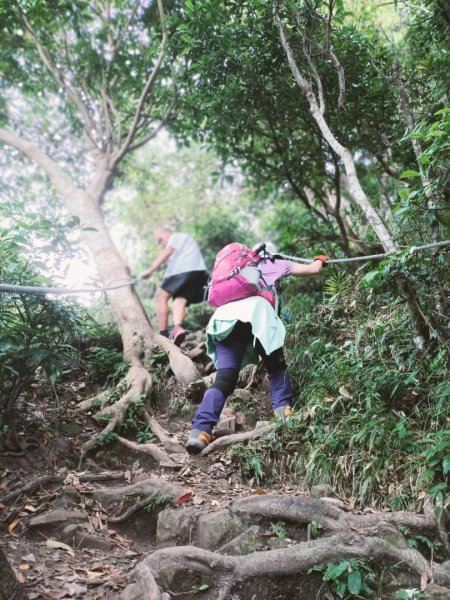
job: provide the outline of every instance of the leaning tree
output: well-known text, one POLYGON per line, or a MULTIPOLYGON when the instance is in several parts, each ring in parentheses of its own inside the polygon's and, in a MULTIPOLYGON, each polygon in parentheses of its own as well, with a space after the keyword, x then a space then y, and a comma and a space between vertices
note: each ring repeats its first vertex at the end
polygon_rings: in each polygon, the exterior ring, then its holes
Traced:
MULTIPOLYGON (((169 27, 162 0, 151 1, 89 0, 55 3, 45 0, 33 3, 19 0, 1 8, 0 21, 4 42, 0 51, 2 78, 0 113, 0 140, 13 161, 18 152, 37 165, 45 173, 69 214, 79 217, 81 241, 91 253, 104 287, 116 287, 130 281, 129 269, 114 244, 106 226, 102 207, 105 196, 119 174, 119 166, 133 151, 149 142, 164 126, 173 113, 174 91, 172 67, 165 58, 169 27)), ((122 421, 129 402, 138 395, 147 395, 153 382, 146 366, 152 347, 157 343, 167 351, 172 370, 179 381, 188 382, 198 379, 198 372, 192 362, 167 340, 156 336, 132 284, 106 292, 114 319, 121 333, 125 359, 130 365, 122 398, 107 409, 112 418, 102 433, 112 431, 122 421)), ((83 452, 91 448, 92 439, 83 452)))

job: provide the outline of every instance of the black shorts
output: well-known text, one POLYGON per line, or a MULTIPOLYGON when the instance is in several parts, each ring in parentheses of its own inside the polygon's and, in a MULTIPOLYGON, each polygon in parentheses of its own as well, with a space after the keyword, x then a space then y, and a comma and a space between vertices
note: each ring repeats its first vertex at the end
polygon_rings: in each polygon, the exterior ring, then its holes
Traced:
POLYGON ((171 294, 173 298, 181 297, 186 299, 188 305, 202 302, 206 297, 206 288, 209 277, 208 271, 191 271, 170 276, 164 279, 161 285, 162 289, 171 294))

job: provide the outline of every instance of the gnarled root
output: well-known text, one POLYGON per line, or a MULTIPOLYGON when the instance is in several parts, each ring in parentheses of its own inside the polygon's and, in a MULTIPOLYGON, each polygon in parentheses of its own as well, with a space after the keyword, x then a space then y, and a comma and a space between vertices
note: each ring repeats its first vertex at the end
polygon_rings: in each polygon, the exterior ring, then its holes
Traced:
POLYGON ((219 438, 210 444, 199 455, 204 456, 208 455, 219 448, 222 448, 234 444, 259 438, 263 436, 273 429, 275 425, 271 424, 251 431, 228 435, 219 438))
POLYGON ((102 441, 108 433, 115 431, 116 428, 122 424, 125 418, 128 406, 138 397, 144 397, 151 391, 152 383, 151 377, 147 370, 143 367, 137 366, 131 366, 125 378, 125 382, 127 389, 126 393, 117 401, 112 405, 103 408, 100 412, 96 413, 95 418, 100 419, 106 416, 110 417, 109 422, 103 430, 82 445, 80 457, 80 466, 87 453, 102 441))
MULTIPOLYGON (((164 589, 171 585, 179 572, 178 582, 187 580, 186 573, 196 574, 208 580, 209 589, 203 596, 209 600, 220 598, 224 600, 228 597, 236 584, 260 578, 276 578, 306 574, 312 567, 352 559, 359 559, 375 565, 384 565, 405 574, 413 586, 419 587, 424 572, 431 582, 434 574, 426 559, 417 551, 408 547, 400 548, 380 537, 371 537, 354 533, 339 533, 332 536, 312 541, 300 543, 283 549, 255 552, 246 556, 232 557, 189 546, 170 548, 157 551, 145 559, 139 566, 133 577, 138 579, 143 570, 164 589)), ((142 600, 155 600, 158 596, 149 594, 141 588, 142 600)), ((131 600, 133 596, 125 595, 120 598, 131 600)), ((160 599, 163 591, 158 590, 160 599)), ((442 568, 438 574, 442 578, 442 568)))
POLYGON ((185 494, 186 490, 173 485, 161 479, 155 477, 146 479, 140 482, 123 487, 111 488, 101 488, 94 493, 94 497, 102 504, 106 511, 111 512, 116 504, 122 505, 123 501, 131 501, 132 505, 119 515, 109 516, 109 522, 120 522, 124 521, 137 511, 155 501, 158 505, 173 501, 185 494))
POLYGON ((410 512, 375 512, 359 514, 350 513, 343 510, 326 500, 316 499, 309 496, 298 496, 292 497, 272 494, 261 496, 249 496, 233 502, 232 511, 238 515, 245 515, 270 520, 280 520, 293 523, 306 524, 314 521, 320 524, 325 531, 330 532, 354 530, 359 533, 373 534, 374 529, 387 531, 389 527, 384 528, 384 525, 407 528, 413 535, 418 534, 433 537, 439 534, 439 527, 433 513, 423 514, 418 514, 410 512))
MULTIPOLYGON (((354 559, 365 561, 375 569, 384 568, 386 586, 404 585, 418 588, 426 582, 447 585, 450 581, 450 561, 442 564, 431 564, 417 549, 410 548, 400 529, 405 527, 414 535, 426 535, 432 538, 439 534, 439 525, 431 511, 421 514, 406 512, 377 512, 360 514, 347 512, 329 501, 303 496, 289 497, 273 494, 262 496, 251 496, 234 501, 230 508, 232 514, 240 517, 245 527, 251 522, 280 520, 290 526, 298 524, 305 526, 314 521, 321 525, 322 538, 303 542, 291 542, 282 549, 254 551, 245 555, 233 556, 220 554, 221 550, 212 551, 192 546, 173 547, 156 551, 140 563, 134 577, 138 579, 143 568, 148 578, 159 586, 156 596, 145 595, 140 587, 141 599, 164 598, 163 591, 168 591, 172 595, 189 594, 192 589, 192 582, 206 584, 207 588, 203 595, 206 600, 225 600, 242 591, 242 585, 251 587, 264 579, 270 591, 270 580, 280 582, 280 578, 298 576, 304 579, 312 567, 354 559)), ((138 596, 122 596, 128 600, 138 596)))
POLYGON ((192 360, 186 355, 166 337, 159 335, 155 337, 158 345, 161 346, 168 356, 170 367, 177 381, 185 384, 189 384, 201 379, 200 375, 192 360))

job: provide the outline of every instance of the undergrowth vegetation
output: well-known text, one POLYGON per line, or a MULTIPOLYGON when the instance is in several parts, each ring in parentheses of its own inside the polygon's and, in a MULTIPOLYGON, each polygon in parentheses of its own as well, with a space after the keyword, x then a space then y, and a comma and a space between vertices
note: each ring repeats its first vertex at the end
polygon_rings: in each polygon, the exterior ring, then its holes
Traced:
MULTIPOLYGON (((296 397, 295 416, 266 439, 253 442, 246 451, 242 446, 235 449, 244 473, 258 481, 290 480, 308 487, 315 484, 328 483, 343 497, 353 496, 360 505, 387 505, 396 510, 416 507, 426 492, 433 497, 438 505, 448 505, 450 498, 449 476, 450 468, 450 391, 449 370, 450 344, 442 321, 439 331, 432 329, 432 340, 425 351, 414 344, 410 318, 404 300, 394 293, 386 275, 391 267, 388 262, 372 271, 377 276, 357 278, 331 271, 324 287, 327 295, 312 311, 307 297, 302 311, 302 295, 297 295, 290 308, 291 322, 288 326, 287 358, 296 397)), ((421 258, 421 270, 427 274, 420 292, 425 312, 437 321, 426 283, 430 278, 442 278, 442 290, 447 290, 442 266, 445 256, 438 254, 431 258, 421 258)), ((444 311, 447 315, 450 307, 447 299, 444 311)))

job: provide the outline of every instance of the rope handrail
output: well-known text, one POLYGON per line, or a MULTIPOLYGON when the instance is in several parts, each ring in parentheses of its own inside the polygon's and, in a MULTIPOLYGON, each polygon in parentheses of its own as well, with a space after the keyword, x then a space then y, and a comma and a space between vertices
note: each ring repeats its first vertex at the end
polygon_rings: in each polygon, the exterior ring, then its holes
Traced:
MULTIPOLYGON (((388 256, 395 256, 401 253, 399 249, 398 251, 389 252, 371 255, 366 255, 355 257, 332 259, 327 260, 327 264, 342 263, 361 261, 365 261, 384 258, 388 256)), ((450 240, 446 240, 444 241, 431 243, 419 246, 410 246, 408 253, 410 254, 419 251, 448 246, 450 245, 450 240)), ((281 253, 277 253, 277 255, 285 259, 291 260, 295 262, 300 262, 308 264, 314 261, 313 260, 289 255, 281 253)))
POLYGON ((37 294, 35 295, 44 294, 67 295, 86 293, 96 293, 108 291, 130 286, 133 285, 141 279, 139 278, 135 278, 124 283, 111 286, 107 286, 95 288, 81 288, 77 289, 69 288, 45 287, 35 286, 25 286, 0 283, 0 293, 37 294))
MULTIPOLYGON (((141 277, 136 277, 124 283, 111 286, 107 286, 96 288, 83 288, 75 289, 65 288, 24 286, 0 283, 0 293, 21 294, 42 294, 69 295, 85 293, 95 293, 104 292, 134 285, 141 280, 141 277)), ((400 251, 377 254, 328 260, 326 264, 343 263, 361 261, 365 261, 384 258, 388 256, 394 256, 400 253, 400 251)), ((450 245, 450 239, 444 241, 431 243, 419 246, 411 246, 408 252, 410 254, 419 251, 448 246, 450 245)), ((310 264, 314 260, 280 253, 276 255, 289 260, 310 264)))

